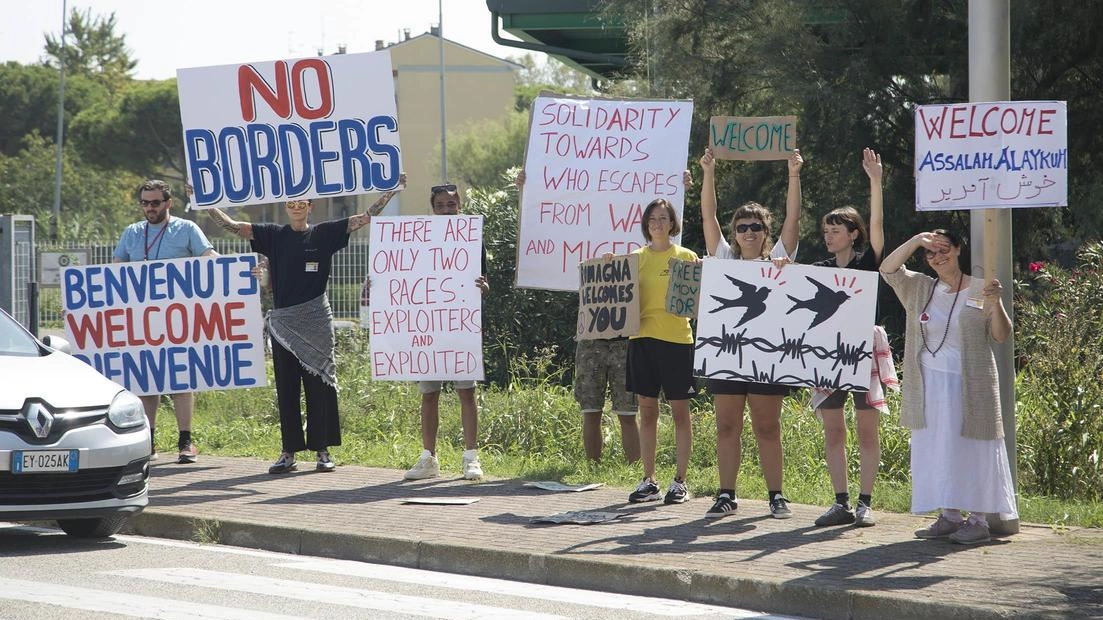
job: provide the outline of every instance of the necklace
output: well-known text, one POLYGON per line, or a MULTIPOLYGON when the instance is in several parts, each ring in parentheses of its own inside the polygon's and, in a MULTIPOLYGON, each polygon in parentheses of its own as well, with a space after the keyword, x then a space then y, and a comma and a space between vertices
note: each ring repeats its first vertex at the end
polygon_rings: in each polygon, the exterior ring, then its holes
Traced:
POLYGON ((959 280, 952 305, 949 312, 946 325, 943 336, 938 346, 933 351, 929 347, 925 330, 925 325, 929 320, 929 316, 927 310, 933 298, 934 293, 937 288, 938 280, 934 283, 930 294, 921 314, 919 319, 921 336, 923 341, 924 347, 934 358, 937 353, 945 344, 953 317, 952 315, 961 290, 961 286, 964 275, 963 273, 959 276, 959 280))
POLYGON ((164 234, 167 229, 170 220, 166 218, 164 226, 161 229, 154 237, 153 241, 149 241, 149 224, 147 220, 144 230, 144 259, 148 261, 150 250, 156 246, 156 252, 155 259, 159 258, 160 249, 164 234))

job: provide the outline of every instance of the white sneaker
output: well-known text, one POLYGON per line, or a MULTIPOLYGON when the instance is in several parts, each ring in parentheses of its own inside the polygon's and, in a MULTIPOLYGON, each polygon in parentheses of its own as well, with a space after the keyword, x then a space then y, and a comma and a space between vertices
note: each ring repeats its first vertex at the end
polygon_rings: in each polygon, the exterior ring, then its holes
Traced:
POLYGON ((405 473, 404 478, 407 480, 418 480, 438 477, 440 474, 440 468, 438 458, 429 451, 424 449, 419 459, 412 468, 405 473))
POLYGON ((476 450, 466 450, 463 454, 462 467, 463 473, 463 477, 468 480, 482 479, 483 473, 476 450))

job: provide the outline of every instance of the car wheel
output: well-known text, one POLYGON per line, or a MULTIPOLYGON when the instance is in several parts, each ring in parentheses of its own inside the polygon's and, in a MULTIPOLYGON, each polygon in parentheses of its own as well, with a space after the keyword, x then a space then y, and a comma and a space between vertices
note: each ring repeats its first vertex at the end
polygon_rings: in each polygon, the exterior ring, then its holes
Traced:
POLYGON ((78 538, 106 538, 115 535, 126 523, 129 515, 121 514, 99 518, 58 520, 58 525, 67 535, 78 538))

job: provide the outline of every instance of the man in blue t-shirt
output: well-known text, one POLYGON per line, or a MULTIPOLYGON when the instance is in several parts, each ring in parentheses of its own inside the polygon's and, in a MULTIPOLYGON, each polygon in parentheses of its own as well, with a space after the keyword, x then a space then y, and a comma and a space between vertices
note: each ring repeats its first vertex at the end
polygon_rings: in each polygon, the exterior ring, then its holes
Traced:
MULTIPOLYGON (((113 254, 113 262, 125 262, 207 256, 216 254, 212 245, 202 231, 193 221, 171 216, 172 197, 170 185, 160 180, 147 180, 139 188, 139 204, 143 211, 144 219, 127 227, 122 234, 113 254)), ((178 425, 178 463, 195 463, 197 459, 197 449, 191 437, 191 428, 194 406, 194 393, 188 392, 171 394, 175 415, 178 425)), ((140 396, 149 422, 152 438, 160 395, 140 396)), ((157 458, 155 443, 152 447, 153 458, 157 458)))

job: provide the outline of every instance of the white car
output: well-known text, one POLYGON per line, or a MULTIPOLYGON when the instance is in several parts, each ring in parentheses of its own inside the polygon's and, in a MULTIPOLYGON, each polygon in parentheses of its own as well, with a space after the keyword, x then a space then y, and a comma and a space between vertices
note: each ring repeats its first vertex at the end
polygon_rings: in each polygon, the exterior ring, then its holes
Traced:
POLYGON ((151 447, 150 432, 140 399, 66 352, 70 347, 64 339, 48 337, 41 343, 4 311, 0 309, 0 520, 55 520, 69 536, 100 538, 115 535, 131 515, 140 512, 148 503, 147 485, 151 447))

